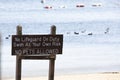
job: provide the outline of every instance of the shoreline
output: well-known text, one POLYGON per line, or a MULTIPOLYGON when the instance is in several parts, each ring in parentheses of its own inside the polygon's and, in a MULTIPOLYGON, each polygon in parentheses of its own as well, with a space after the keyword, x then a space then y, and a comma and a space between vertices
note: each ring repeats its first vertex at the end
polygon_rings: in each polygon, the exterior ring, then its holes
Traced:
MULTIPOLYGON (((99 73, 95 73, 81 74, 75 74, 61 75, 57 75, 53 78, 56 80, 120 80, 120 72, 103 72, 99 73)), ((41 76, 39 77, 22 77, 22 80, 48 80, 48 76, 41 76)), ((5 80, 15 80, 15 78, 10 78, 12 79, 2 79, 5 80)))

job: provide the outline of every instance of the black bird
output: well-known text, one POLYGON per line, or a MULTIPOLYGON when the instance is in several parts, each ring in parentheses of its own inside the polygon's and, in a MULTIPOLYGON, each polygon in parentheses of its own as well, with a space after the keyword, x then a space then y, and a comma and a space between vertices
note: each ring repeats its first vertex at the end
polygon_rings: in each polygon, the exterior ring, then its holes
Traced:
POLYGON ((103 33, 107 34, 109 32, 110 28, 106 28, 105 32, 103 33))
POLYGON ((93 35, 93 33, 91 32, 89 33, 87 34, 89 35, 93 35))
POLYGON ((10 36, 9 34, 6 38, 5 36, 5 39, 9 39, 10 37, 10 36))
POLYGON ((78 32, 74 32, 74 34, 78 35, 79 33, 78 32))

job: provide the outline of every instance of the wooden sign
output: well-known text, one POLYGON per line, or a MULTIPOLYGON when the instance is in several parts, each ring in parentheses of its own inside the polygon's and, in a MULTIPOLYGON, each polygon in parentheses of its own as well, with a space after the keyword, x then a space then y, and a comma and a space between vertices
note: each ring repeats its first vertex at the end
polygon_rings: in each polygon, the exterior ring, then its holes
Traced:
POLYGON ((63 35, 12 35, 12 55, 33 55, 48 54, 62 54, 63 40, 63 35))

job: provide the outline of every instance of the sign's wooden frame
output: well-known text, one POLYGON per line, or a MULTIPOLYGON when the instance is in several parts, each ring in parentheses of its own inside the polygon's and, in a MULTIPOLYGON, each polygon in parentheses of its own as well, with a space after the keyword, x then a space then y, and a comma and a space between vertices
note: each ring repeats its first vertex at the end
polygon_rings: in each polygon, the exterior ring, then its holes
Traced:
MULTIPOLYGON (((16 57, 16 80, 21 80, 21 71, 22 73, 21 69, 22 63, 22 59, 27 60, 27 59, 38 60, 49 60, 49 73, 48 80, 54 80, 54 72, 55 64, 56 54, 52 53, 54 54, 42 55, 41 56, 39 55, 35 56, 37 55, 23 55, 19 54, 21 55, 17 54, 16 57)), ((18 25, 17 28, 17 35, 22 35, 22 26, 18 25)), ((51 35, 56 35, 56 26, 53 25, 51 28, 51 35)))

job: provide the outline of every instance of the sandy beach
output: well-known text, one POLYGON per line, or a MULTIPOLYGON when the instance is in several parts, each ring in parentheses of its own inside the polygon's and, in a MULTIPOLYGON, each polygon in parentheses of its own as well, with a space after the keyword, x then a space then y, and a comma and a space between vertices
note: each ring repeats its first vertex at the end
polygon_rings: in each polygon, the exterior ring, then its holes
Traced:
MULTIPOLYGON (((87 74, 80 74, 66 75, 61 75, 55 76, 55 80, 120 80, 120 72, 107 72, 103 73, 99 73, 87 74)), ((26 76, 26 78, 22 78, 22 80, 48 80, 48 77, 44 76, 45 77, 31 77, 27 78, 26 76)), ((16 80, 14 79, 4 79, 7 80, 16 80)))

